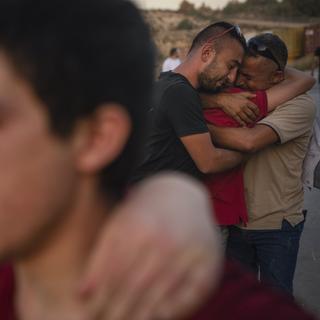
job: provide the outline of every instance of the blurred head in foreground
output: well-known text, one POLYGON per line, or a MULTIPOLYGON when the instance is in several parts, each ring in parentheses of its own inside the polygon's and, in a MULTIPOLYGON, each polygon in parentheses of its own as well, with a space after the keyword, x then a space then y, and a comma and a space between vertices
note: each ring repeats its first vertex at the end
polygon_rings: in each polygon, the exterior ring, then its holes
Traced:
POLYGON ((130 1, 114 0, 5 0, 0 2, 0 115, 1 119, 0 156, 0 258, 24 259, 44 249, 58 236, 63 239, 67 224, 72 221, 82 228, 86 223, 89 234, 91 229, 84 212, 90 211, 93 225, 95 221, 93 211, 100 212, 102 207, 108 209, 122 194, 128 177, 139 153, 140 143, 142 138, 145 108, 148 104, 153 78, 153 50, 147 28, 138 11, 130 1))

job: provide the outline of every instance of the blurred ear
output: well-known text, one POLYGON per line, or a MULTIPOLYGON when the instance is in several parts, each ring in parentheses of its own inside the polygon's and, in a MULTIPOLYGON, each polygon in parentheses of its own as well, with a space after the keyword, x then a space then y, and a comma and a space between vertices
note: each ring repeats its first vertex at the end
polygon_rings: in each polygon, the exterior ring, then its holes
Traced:
POLYGON ((272 84, 274 85, 279 83, 285 79, 284 72, 280 70, 276 70, 273 75, 272 78, 272 84))
POLYGON ((73 143, 75 151, 76 164, 79 171, 90 173, 95 173, 111 163, 120 155, 128 140, 131 130, 131 121, 129 116, 124 107, 118 104, 109 103, 100 106, 91 118, 77 127, 74 137, 73 143))
POLYGON ((205 44, 201 49, 201 58, 202 62, 206 64, 210 64, 215 57, 216 56, 216 52, 212 45, 213 44, 205 44))

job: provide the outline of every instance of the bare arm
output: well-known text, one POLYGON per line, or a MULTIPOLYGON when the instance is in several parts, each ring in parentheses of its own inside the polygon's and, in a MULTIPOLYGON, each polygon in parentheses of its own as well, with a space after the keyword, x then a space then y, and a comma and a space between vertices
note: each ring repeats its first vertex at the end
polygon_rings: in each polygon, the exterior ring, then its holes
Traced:
POLYGON ((241 153, 233 151, 216 148, 213 146, 210 135, 209 133, 205 133, 201 134, 196 134, 187 136, 180 138, 185 147, 195 163, 197 167, 201 172, 206 174, 211 173, 215 173, 227 170, 234 167, 239 164, 243 160, 243 156, 241 153))
POLYGON ((291 68, 286 68, 285 73, 285 80, 274 86, 266 91, 267 96, 268 100, 268 111, 271 112, 279 105, 311 89, 315 83, 315 79, 311 76, 304 72, 291 68))
POLYGON ((224 147, 243 152, 247 152, 252 153, 259 151, 267 146, 275 143, 280 139, 274 130, 266 125, 262 125, 257 125, 253 128, 229 128, 217 127, 210 125, 208 126, 211 134, 212 140, 216 143, 224 147))
MULTIPOLYGON (((212 95, 214 94, 201 94, 201 97, 204 108, 221 108, 224 112, 230 116, 243 126, 253 122, 259 114, 259 109, 252 101, 248 100, 256 95, 248 92, 244 92, 242 93, 223 93, 212 95)), ((315 82, 314 78, 304 72, 291 68, 286 68, 285 75, 285 79, 266 91, 268 102, 268 111, 271 112, 279 105, 311 89, 315 82)))
POLYGON ((259 114, 259 108, 249 99, 255 97, 255 94, 248 92, 243 92, 239 93, 225 93, 211 94, 201 93, 200 95, 202 103, 204 109, 217 108, 221 109, 227 114, 243 126, 254 122, 259 114))

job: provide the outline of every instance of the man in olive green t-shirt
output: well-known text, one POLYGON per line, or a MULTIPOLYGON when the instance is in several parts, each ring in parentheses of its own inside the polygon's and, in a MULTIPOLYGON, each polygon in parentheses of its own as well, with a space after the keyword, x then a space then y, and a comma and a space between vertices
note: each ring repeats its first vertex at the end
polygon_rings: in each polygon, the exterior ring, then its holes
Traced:
MULTIPOLYGON (((262 279, 267 279, 276 286, 292 294, 292 286, 300 238, 304 222, 303 207, 302 165, 308 146, 315 114, 315 108, 313 100, 307 95, 303 94, 283 104, 262 120, 253 128, 213 128, 214 140, 225 147, 241 151, 254 153, 246 164, 244 174, 244 181, 249 222, 246 226, 237 226, 231 227, 228 241, 227 252, 230 256, 240 261, 258 273, 262 279)), ((269 34, 264 34, 252 38, 249 42, 249 52, 239 73, 238 84, 243 87, 252 90, 267 90, 284 79, 284 71, 287 60, 287 48, 279 37, 269 34)))

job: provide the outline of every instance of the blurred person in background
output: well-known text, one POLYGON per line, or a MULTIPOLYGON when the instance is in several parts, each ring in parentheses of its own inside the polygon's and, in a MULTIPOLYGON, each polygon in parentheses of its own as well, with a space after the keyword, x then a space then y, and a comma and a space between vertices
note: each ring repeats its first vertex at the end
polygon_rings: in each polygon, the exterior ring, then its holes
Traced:
POLYGON ((162 68, 162 72, 165 72, 173 70, 178 66, 179 66, 181 62, 179 54, 179 49, 177 48, 171 48, 169 57, 166 58, 163 63, 162 68))

